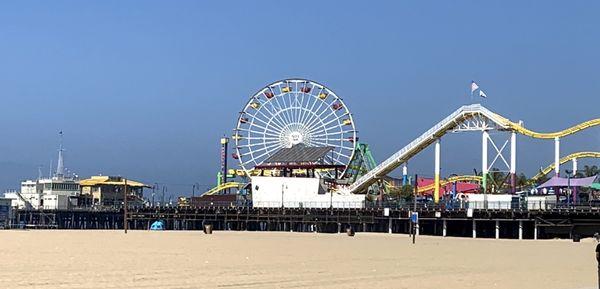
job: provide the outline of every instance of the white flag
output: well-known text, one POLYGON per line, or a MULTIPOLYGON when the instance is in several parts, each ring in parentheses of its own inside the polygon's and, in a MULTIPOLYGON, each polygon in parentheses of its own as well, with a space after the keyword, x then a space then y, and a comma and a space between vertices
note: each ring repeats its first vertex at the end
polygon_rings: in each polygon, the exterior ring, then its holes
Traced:
POLYGON ((487 96, 481 89, 479 92, 479 96, 483 98, 486 98, 487 96))
POLYGON ((478 88, 479 90, 479 86, 473 81, 472 80, 471 87, 471 94, 473 94, 478 88))

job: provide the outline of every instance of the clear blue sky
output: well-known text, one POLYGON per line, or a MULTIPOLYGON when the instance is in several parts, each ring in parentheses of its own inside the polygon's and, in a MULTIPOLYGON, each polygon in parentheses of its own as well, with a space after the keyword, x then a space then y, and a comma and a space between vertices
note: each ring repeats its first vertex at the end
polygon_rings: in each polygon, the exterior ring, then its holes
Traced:
MULTIPOLYGON (((39 164, 47 171, 51 159, 56 159, 57 131, 64 130, 68 167, 84 176, 100 173, 126 176, 150 183, 167 183, 174 194, 191 188, 177 185, 198 182, 205 188, 213 185, 219 165, 219 137, 232 131, 239 111, 252 93, 272 81, 289 77, 302 77, 321 82, 343 97, 354 115, 361 140, 370 144, 378 161, 384 159, 464 103, 469 103, 468 86, 474 78, 489 96, 482 104, 537 131, 553 131, 600 115, 600 83, 598 79, 600 64, 600 4, 596 1, 394 1, 302 1, 298 2, 260 1, 17 1, 0 3, 0 189, 17 188, 21 179, 36 177, 39 164)), ((478 133, 445 136, 442 142, 442 174, 467 173, 480 166, 480 137, 478 133)), ((553 143, 519 137, 518 170, 530 175, 553 160, 553 143)), ((563 155, 582 150, 600 150, 600 128, 563 140, 563 155)), ((411 161, 411 173, 433 174, 433 151, 429 149, 411 161)))

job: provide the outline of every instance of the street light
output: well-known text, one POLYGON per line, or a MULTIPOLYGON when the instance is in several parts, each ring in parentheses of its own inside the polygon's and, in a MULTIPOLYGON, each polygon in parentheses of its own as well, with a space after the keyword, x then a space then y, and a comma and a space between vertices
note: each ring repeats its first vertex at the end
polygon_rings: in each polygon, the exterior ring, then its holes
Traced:
POLYGON ((127 217, 128 211, 127 213, 128 204, 128 200, 127 183, 127 179, 125 178, 123 178, 124 182, 124 212, 124 233, 127 234, 128 226, 128 221, 127 217))
POLYGON ((573 197, 571 188, 570 184, 570 180, 572 176, 573 171, 571 170, 566 169, 565 172, 567 176, 567 181, 568 179, 567 185, 569 194, 572 194, 571 199, 573 202, 574 205, 574 197, 573 197))

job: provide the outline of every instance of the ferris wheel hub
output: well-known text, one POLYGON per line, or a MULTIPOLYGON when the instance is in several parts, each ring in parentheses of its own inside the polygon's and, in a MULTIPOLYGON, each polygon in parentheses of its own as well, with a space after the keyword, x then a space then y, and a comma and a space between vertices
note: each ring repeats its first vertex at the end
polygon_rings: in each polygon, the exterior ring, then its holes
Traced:
POLYGON ((297 144, 302 143, 304 139, 304 137, 302 133, 297 131, 293 131, 295 132, 291 132, 288 136, 288 140, 291 145, 290 146, 290 147, 297 144))

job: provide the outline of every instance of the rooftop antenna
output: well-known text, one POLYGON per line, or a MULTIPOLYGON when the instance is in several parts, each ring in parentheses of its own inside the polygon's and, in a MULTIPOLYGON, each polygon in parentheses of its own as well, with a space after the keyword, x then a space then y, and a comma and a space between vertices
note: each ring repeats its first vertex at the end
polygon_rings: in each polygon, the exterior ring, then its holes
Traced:
POLYGON ((64 152, 63 145, 63 134, 62 129, 59 133, 60 142, 57 167, 56 170, 56 176, 60 178, 64 176, 65 169, 64 167, 63 150, 64 152))

